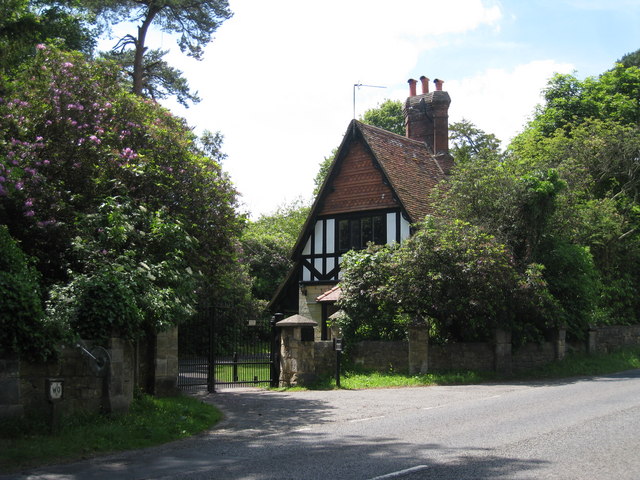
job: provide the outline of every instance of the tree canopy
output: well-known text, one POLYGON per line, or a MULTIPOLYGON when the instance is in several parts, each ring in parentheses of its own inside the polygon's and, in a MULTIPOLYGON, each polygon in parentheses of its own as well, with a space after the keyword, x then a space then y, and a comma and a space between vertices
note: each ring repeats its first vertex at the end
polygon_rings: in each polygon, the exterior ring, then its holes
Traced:
POLYGON ((384 332, 393 331, 391 319, 401 319, 429 323, 433 337, 441 341, 476 341, 487 340, 495 328, 512 329, 529 338, 539 338, 555 316, 556 306, 540 274, 543 267, 531 264, 521 273, 508 249, 477 227, 463 221, 429 218, 418 226, 417 232, 400 246, 371 247, 367 250, 347 254, 343 263, 343 277, 341 281, 343 296, 338 305, 348 314, 342 325, 351 337, 366 337, 367 326, 375 325, 372 334, 383 339, 384 332), (523 322, 523 314, 528 316, 523 322))
MULTIPOLYGON (((204 48, 212 39, 213 35, 225 20, 232 17, 227 0, 207 0, 194 2, 189 0, 158 1, 154 0, 86 0, 81 3, 80 8, 88 10, 107 27, 124 22, 139 22, 136 34, 128 34, 121 38, 113 48, 114 53, 120 54, 119 60, 132 75, 132 90, 135 94, 142 95, 147 92, 154 98, 160 98, 165 94, 178 94, 178 100, 186 105, 186 100, 197 101, 197 95, 189 93, 186 81, 178 70, 171 68, 161 59, 166 52, 156 49, 148 50, 146 43, 149 29, 152 25, 164 32, 177 35, 177 43, 181 51, 198 60, 202 59, 204 48)), ((77 7, 76 3, 70 0, 68 2, 77 7)))
POLYGON ((300 198, 288 204, 284 204, 271 214, 263 214, 255 221, 249 222, 241 238, 242 257, 247 265, 252 279, 252 291, 257 299, 267 301, 271 299, 280 284, 285 278, 292 265, 290 258, 291 251, 298 237, 309 212, 309 204, 300 198))
POLYGON ((456 161, 451 177, 434 195, 437 217, 415 226, 419 231, 402 246, 348 254, 343 265, 343 325, 346 332, 387 332, 414 317, 429 318, 433 334, 441 338, 478 338, 497 326, 510 326, 516 338, 541 338, 550 326, 567 326, 571 338, 581 338, 590 324, 637 323, 640 307, 635 293, 640 286, 639 182, 640 134, 640 70, 629 56, 627 65, 620 63, 601 75, 580 80, 573 75, 555 75, 545 90, 545 103, 537 108, 529 125, 502 153, 497 139, 464 120, 451 126, 452 153, 456 161))
POLYGON ((12 72, 26 59, 32 57, 36 53, 35 45, 39 43, 57 42, 61 48, 69 50, 77 50, 91 55, 96 44, 96 37, 98 33, 95 27, 91 25, 92 17, 85 14, 74 13, 64 8, 56 2, 34 2, 27 0, 5 0, 0 3, 0 74, 12 72))

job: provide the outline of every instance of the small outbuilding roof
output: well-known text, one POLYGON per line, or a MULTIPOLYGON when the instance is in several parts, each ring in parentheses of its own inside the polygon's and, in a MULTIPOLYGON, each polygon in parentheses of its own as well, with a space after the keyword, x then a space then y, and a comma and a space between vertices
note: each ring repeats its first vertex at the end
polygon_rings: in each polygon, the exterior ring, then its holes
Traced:
POLYGON ((317 322, 313 320, 298 314, 286 318, 276 323, 276 326, 281 327, 304 326, 318 326, 317 322))

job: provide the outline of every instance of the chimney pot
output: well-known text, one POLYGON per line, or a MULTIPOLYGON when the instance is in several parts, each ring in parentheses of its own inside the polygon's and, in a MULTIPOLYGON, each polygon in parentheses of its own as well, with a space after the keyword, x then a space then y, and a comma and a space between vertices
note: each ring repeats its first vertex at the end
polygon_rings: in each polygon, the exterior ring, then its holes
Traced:
POLYGON ((442 88, 444 81, 440 79, 435 79, 434 82, 436 86, 436 90, 438 91, 442 91, 442 88))
POLYGON ((421 76, 420 79, 422 86, 422 94, 426 94, 429 93, 429 78, 428 78, 425 76, 421 76))
POLYGON ((416 88, 417 81, 414 79, 409 79, 408 82, 410 86, 410 97, 413 97, 417 95, 416 88))

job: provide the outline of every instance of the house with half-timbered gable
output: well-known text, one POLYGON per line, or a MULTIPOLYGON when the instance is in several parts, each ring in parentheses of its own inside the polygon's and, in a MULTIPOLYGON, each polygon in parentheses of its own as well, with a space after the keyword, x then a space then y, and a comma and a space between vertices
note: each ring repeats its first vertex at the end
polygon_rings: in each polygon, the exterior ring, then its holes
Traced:
POLYGON ((286 279, 280 286, 271 303, 272 310, 289 315, 297 313, 316 321, 319 326, 315 335, 317 339, 328 340, 331 334, 327 326, 328 319, 336 310, 334 304, 339 294, 340 266, 342 255, 349 250, 364 248, 370 242, 377 244, 401 242, 410 236, 412 224, 421 220, 431 212, 429 194, 436 184, 447 176, 452 166, 452 159, 448 151, 448 111, 450 100, 448 93, 442 90, 443 81, 435 79, 435 91, 429 92, 429 78, 421 77, 422 94, 417 94, 417 80, 409 80, 410 92, 404 107, 406 137, 354 120, 350 123, 323 184, 317 196, 291 255, 294 264, 286 279))

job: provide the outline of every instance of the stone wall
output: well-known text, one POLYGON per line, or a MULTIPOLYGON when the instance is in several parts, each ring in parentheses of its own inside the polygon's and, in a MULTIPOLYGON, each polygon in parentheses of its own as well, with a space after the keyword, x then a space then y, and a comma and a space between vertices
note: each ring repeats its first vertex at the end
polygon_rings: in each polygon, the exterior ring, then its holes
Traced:
POLYGON ((111 339, 110 346, 107 350, 111 358, 110 369, 100 376, 92 367, 93 360, 76 347, 66 347, 62 349, 57 362, 43 363, 32 363, 13 358, 0 360, 0 416, 12 416, 38 414, 49 411, 51 405, 49 401, 46 389, 48 379, 54 379, 63 381, 63 397, 55 403, 59 414, 66 414, 76 411, 99 411, 118 412, 127 410, 132 400, 134 387, 133 374, 133 349, 130 344, 119 339, 111 339))
POLYGON ((600 327, 595 330, 595 352, 602 353, 608 353, 620 348, 640 345, 640 325, 634 325, 630 326, 612 326, 600 327))
POLYGON ((313 341, 303 341, 300 326, 281 327, 280 360, 280 371, 279 384, 283 386, 306 385, 314 382, 316 378, 315 346, 313 341))
POLYGON ((335 375, 337 358, 335 350, 334 351, 333 341, 316 341, 314 344, 314 353, 315 373, 319 376, 328 376, 335 375))
MULTIPOLYGON (((567 350, 597 353, 611 352, 617 349, 632 346, 640 346, 640 325, 633 326, 617 326, 601 327, 590 332, 588 343, 566 345, 564 331, 556 332, 551 341, 524 345, 516 348, 511 345, 509 332, 496 332, 495 342, 479 343, 456 343, 443 345, 429 344, 428 349, 424 349, 428 356, 428 371, 463 370, 498 371, 505 373, 539 367, 563 358, 567 350)), ((364 369, 383 371, 409 371, 409 342, 366 341, 355 344, 349 348, 349 358, 353 364, 364 369)))
POLYGON ((553 342, 544 342, 542 343, 532 343, 521 346, 513 350, 512 355, 512 363, 514 371, 520 371, 532 368, 540 367, 554 361, 555 359, 555 350, 553 342))
POLYGON ((24 412, 20 392, 20 363, 17 357, 0 359, 0 417, 15 416, 21 416, 24 412))
POLYGON ((459 370, 478 370, 491 371, 495 369, 494 350, 493 345, 489 343, 456 343, 444 345, 429 345, 429 359, 428 363, 430 371, 459 370))
POLYGON ((63 398, 57 403, 61 413, 66 414, 76 410, 98 411, 102 408, 103 378, 98 376, 91 370, 88 360, 79 349, 66 347, 62 350, 57 362, 47 363, 31 363, 24 361, 20 361, 19 368, 20 382, 19 401, 23 408, 25 414, 37 413, 47 411, 50 406, 45 388, 47 379, 59 379, 63 381, 63 398))
POLYGON ((391 371, 408 372, 409 365, 408 361, 409 345, 407 341, 364 341, 355 344, 349 347, 349 359, 357 366, 364 369, 385 372, 391 371))
MULTIPOLYGON (((318 326, 322 325, 322 304, 316 301, 316 298, 324 293, 334 286, 332 285, 307 285, 303 288, 299 289, 299 315, 315 321, 318 326)), ((321 334, 321 328, 315 328, 314 332, 316 340, 320 340, 321 334)))

